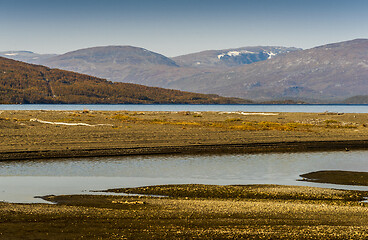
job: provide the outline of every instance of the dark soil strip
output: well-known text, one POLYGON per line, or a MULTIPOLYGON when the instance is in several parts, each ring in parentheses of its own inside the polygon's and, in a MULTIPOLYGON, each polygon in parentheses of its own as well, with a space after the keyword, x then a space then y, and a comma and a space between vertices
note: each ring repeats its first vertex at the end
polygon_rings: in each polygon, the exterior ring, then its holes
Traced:
POLYGON ((0 160, 15 160, 36 159, 59 158, 92 157, 115 156, 140 155, 169 154, 184 154, 217 153, 242 153, 285 152, 325 151, 359 149, 368 149, 368 140, 350 140, 346 141, 317 141, 295 142, 282 142, 260 143, 238 144, 201 145, 173 146, 143 147, 128 148, 88 149, 36 151, 34 151, 0 152, 0 160))
POLYGON ((301 175, 299 176, 303 177, 303 181, 313 182, 324 183, 338 184, 345 185, 351 185, 368 186, 368 172, 364 172, 342 171, 316 171, 318 172, 313 172, 301 175))

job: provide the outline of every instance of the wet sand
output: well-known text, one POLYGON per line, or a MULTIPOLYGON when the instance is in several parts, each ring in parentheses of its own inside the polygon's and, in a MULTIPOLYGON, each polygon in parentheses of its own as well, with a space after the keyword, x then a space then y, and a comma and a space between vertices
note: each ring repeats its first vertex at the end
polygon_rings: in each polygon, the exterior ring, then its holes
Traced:
POLYGON ((121 189, 116 191, 157 194, 165 193, 168 197, 163 198, 77 195, 73 196, 47 196, 43 198, 58 204, 54 205, 40 204, 18 204, 0 203, 0 239, 194 239, 234 239, 238 238, 251 239, 366 239, 368 235, 367 227, 368 213, 366 203, 358 202, 368 193, 364 192, 349 191, 302 187, 267 185, 237 186, 181 185, 167 185, 133 189, 121 189))
POLYGON ((230 113, 222 112, 167 112, 87 111, 0 111, 0 160, 35 159, 40 158, 110 156, 144 154, 200 153, 249 152, 344 150, 368 148, 368 114, 307 113, 250 113, 234 112, 230 113))
POLYGON ((300 175, 303 178, 302 181, 314 182, 323 183, 339 184, 344 185, 349 185, 368 186, 368 172, 342 171, 331 170, 327 171, 320 171, 308 173, 300 175))

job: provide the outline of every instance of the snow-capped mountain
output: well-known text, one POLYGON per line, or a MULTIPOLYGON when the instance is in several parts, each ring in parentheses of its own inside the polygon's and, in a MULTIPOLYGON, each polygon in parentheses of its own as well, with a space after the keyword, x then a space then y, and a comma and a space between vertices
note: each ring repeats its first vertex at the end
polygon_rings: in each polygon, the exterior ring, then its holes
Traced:
POLYGON ((189 54, 172 58, 175 62, 181 66, 190 67, 232 67, 267 60, 280 55, 299 50, 302 49, 295 48, 281 47, 267 46, 259 47, 246 47, 233 49, 217 50, 212 50, 189 54))
MULTIPOLYGON (((289 99, 310 102, 338 102, 351 97, 351 102, 358 103, 367 98, 368 88, 368 39, 357 39, 353 40, 325 45, 305 50, 295 51, 285 54, 281 54, 268 60, 255 63, 242 65, 217 72, 212 73, 206 70, 202 73, 181 79, 164 86, 170 88, 205 93, 211 93, 226 96, 245 98, 259 101, 282 100, 289 99), (357 100, 357 95, 362 96, 357 100)), ((236 53, 230 52, 231 57, 237 57, 241 55, 236 53)), ((219 59, 217 54, 215 58, 221 61, 223 52, 219 59)))

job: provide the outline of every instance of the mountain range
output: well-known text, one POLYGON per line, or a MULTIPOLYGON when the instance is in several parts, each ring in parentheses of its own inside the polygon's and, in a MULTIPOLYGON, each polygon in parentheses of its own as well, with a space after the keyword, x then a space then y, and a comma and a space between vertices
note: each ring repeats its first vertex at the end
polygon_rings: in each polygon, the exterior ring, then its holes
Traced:
POLYGON ((129 46, 113 46, 89 48, 75 51, 60 55, 44 55, 36 54, 32 57, 31 52, 4 52, 0 54, 2 56, 32 63, 40 64, 50 67, 73 71, 107 79, 116 82, 123 82, 195 92, 248 99, 259 101, 281 101, 290 100, 317 103, 332 103, 343 102, 346 98, 348 102, 355 101, 364 101, 368 92, 368 39, 357 39, 349 41, 325 45, 305 50, 297 48, 270 46, 247 47, 219 50, 211 50, 170 58, 164 56, 145 49, 129 46), (29 54, 26 60, 25 53, 29 54))

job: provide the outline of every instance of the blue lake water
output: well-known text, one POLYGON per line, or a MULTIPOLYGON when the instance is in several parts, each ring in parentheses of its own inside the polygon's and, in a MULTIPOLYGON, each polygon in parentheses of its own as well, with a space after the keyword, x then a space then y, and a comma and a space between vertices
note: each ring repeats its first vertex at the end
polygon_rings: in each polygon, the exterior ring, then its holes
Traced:
POLYGON ((282 105, 284 104, 270 105, 266 104, 256 105, 249 104, 243 105, 197 105, 175 104, 154 104, 150 105, 146 104, 91 104, 28 104, 14 105, 0 104, 0 110, 82 110, 86 109, 90 110, 117 111, 125 110, 132 111, 221 111, 230 112, 234 111, 253 112, 330 112, 353 113, 368 113, 368 105, 313 105, 315 104, 305 105, 298 104, 292 105, 282 105))
POLYGON ((341 186, 339 185, 310 183, 298 181, 300 174, 322 170, 335 170, 368 171, 368 151, 334 151, 330 152, 280 153, 254 154, 181 155, 135 156, 121 157, 87 158, 21 161, 8 161, 0 162, 0 201, 17 202, 44 202, 40 199, 34 198, 34 196, 53 194, 85 194, 92 190, 98 190, 111 188, 132 187, 162 184, 182 184, 187 183, 216 184, 224 185, 231 184, 277 184, 311 186, 364 190, 368 191, 368 187, 341 186))

